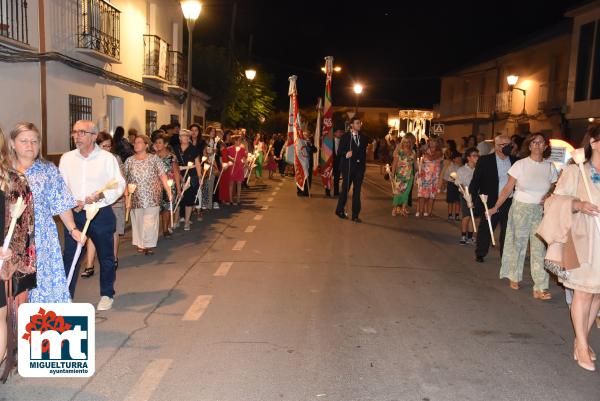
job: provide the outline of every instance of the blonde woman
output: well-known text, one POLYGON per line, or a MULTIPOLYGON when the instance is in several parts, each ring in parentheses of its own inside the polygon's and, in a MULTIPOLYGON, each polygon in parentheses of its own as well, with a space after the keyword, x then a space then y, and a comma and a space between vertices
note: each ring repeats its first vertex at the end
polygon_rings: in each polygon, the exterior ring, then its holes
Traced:
POLYGON ((84 240, 74 221, 72 210, 77 204, 57 167, 50 162, 43 160, 40 155, 41 135, 35 125, 31 123, 19 123, 10 133, 10 148, 13 158, 13 164, 16 170, 27 177, 33 196, 35 220, 35 245, 37 252, 37 287, 29 292, 29 302, 52 303, 59 303, 72 302, 67 283, 57 228, 53 217, 59 215, 67 230, 75 242, 80 242, 84 240))
POLYGON ((163 188, 169 200, 172 200, 172 193, 167 181, 167 176, 162 161, 158 156, 148 153, 148 148, 151 140, 145 135, 139 133, 134 140, 134 155, 125 161, 125 174, 127 183, 137 185, 134 194, 126 194, 132 199, 126 203, 131 206, 132 244, 137 247, 138 252, 148 255, 154 254, 153 250, 156 246, 158 238, 160 205, 162 200, 163 188))
POLYGON ((25 201, 26 209, 17 221, 9 249, 5 253, 0 246, 0 260, 4 261, 0 275, 0 365, 4 364, 4 371, 0 370, 0 381, 5 382, 12 368, 16 365, 17 335, 16 330, 8 331, 8 327, 16 327, 16 317, 19 304, 26 301, 27 291, 35 287, 35 252, 33 227, 34 223, 33 197, 25 177, 15 172, 10 165, 7 147, 3 133, 0 129, 0 226, 4 227, 2 238, 7 234, 11 217, 10 212, 10 205, 15 203, 19 195, 25 201), (7 345, 11 345, 7 353, 7 345))

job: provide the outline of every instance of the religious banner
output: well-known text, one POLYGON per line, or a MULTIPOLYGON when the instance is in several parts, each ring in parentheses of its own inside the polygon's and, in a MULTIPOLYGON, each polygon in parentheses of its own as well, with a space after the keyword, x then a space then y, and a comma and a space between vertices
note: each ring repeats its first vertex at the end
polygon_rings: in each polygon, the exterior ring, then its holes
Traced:
POLYGON ((293 160, 295 171, 295 179, 297 187, 303 191, 309 173, 309 164, 308 153, 306 147, 306 141, 301 126, 301 120, 299 112, 297 96, 297 89, 296 84, 297 76, 291 76, 289 79, 290 83, 288 93, 290 97, 290 104, 288 128, 288 150, 286 153, 286 161, 292 160, 289 154, 290 147, 293 151, 293 160), (292 148, 290 145, 290 138, 292 141, 292 148))
POLYGON ((331 88, 333 68, 333 57, 329 56, 325 58, 326 81, 324 103, 323 110, 322 141, 320 149, 320 168, 322 180, 325 189, 330 190, 332 186, 333 172, 333 149, 334 141, 332 129, 333 123, 332 124, 333 111, 331 97, 331 88))
POLYGON ((319 154, 321 133, 322 127, 321 129, 322 109, 322 100, 323 99, 319 98, 317 104, 317 112, 316 125, 313 142, 314 146, 317 148, 317 152, 312 155, 313 159, 313 170, 311 173, 316 176, 320 166, 319 161, 320 157, 319 154))

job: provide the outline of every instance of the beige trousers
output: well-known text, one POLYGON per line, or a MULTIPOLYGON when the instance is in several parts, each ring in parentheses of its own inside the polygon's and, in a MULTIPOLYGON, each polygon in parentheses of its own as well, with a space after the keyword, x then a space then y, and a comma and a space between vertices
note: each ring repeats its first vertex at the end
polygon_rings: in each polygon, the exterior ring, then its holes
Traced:
POLYGON ((157 245, 159 226, 159 212, 160 208, 158 206, 154 207, 131 209, 132 241, 133 245, 142 248, 153 248, 157 245))

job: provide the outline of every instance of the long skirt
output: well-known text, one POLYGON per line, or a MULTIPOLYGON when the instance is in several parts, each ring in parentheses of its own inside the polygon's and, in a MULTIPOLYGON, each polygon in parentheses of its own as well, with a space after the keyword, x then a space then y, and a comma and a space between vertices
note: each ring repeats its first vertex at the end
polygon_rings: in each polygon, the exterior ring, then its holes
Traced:
POLYGON ((204 182, 202 186, 201 199, 201 207, 204 209, 212 209, 212 198, 214 179, 214 175, 207 173, 204 179, 204 182))
POLYGON ((257 155, 256 162, 255 173, 257 178, 261 178, 262 176, 263 167, 264 159, 264 153, 262 152, 258 152, 258 157, 257 155))
POLYGON ((549 283, 549 276, 544 267, 545 246, 536 234, 537 229, 542 219, 543 211, 543 206, 538 204, 532 204, 524 203, 513 200, 509 214, 507 227, 502 256, 502 261, 499 278, 507 278, 515 282, 521 282, 523 277, 524 262, 528 243, 530 244, 530 262, 531 276, 534 282, 534 290, 539 291, 547 290, 549 283))
POLYGON ((219 200, 223 203, 227 203, 231 202, 230 195, 229 197, 229 192, 230 174, 229 169, 227 169, 221 172, 222 176, 220 181, 218 185, 219 200))

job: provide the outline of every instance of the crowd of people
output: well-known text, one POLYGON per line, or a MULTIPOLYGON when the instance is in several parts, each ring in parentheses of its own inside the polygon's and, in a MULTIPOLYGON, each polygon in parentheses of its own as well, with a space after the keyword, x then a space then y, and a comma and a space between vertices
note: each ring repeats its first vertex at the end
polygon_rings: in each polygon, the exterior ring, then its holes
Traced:
POLYGON ((237 206, 241 204, 242 187, 247 187, 252 176, 257 184, 262 181, 263 168, 269 171, 269 179, 279 167, 282 176, 285 172, 285 161, 281 162, 285 142, 280 134, 266 142, 262 135, 256 134, 252 140, 244 129, 224 131, 216 127, 208 127, 205 136, 200 125, 194 124, 183 130, 178 123, 163 126, 148 136, 131 129, 117 127, 113 135, 98 130, 93 122, 81 120, 72 127, 71 138, 75 149, 62 155, 58 167, 41 157, 41 133, 33 123, 18 123, 6 138, 0 130, 0 213, 5 236, 12 220, 17 221, 7 250, 0 249, 0 361, 4 365, 0 378, 4 382, 15 365, 16 337, 16 311, 22 302, 67 303, 74 299, 78 278, 90 278, 96 273, 95 260, 99 263, 100 298, 96 310, 103 311, 111 309, 114 301, 116 272, 119 266, 119 239, 124 235, 127 221, 131 220, 132 244, 140 254, 151 256, 158 244, 160 234, 168 240, 181 223, 184 231, 189 231, 195 213, 196 221, 201 221, 206 210, 219 209, 221 205, 237 206), (59 217, 64 226, 64 247, 62 251, 55 217, 59 217), (25 209, 17 216, 15 211, 21 203, 25 209))
POLYGON ((408 216, 414 181, 418 200, 417 218, 431 216, 435 199, 445 189, 449 221, 460 221, 460 245, 475 244, 475 260, 482 264, 489 251, 490 243, 495 244, 494 232, 499 224, 500 230, 497 247, 501 257, 499 279, 507 279, 510 289, 519 290, 525 264, 528 256, 533 285, 532 294, 534 299, 545 301, 553 298, 549 290, 550 272, 556 275, 565 288, 575 334, 574 347, 574 358, 583 369, 594 371, 596 357, 588 342, 589 333, 595 322, 600 326, 600 234, 600 129, 600 124, 592 122, 583 141, 585 159, 581 169, 575 164, 565 165, 561 173, 549 159, 551 152, 550 140, 543 133, 535 133, 524 136, 498 134, 489 142, 481 135, 463 138, 463 152, 458 151, 455 141, 432 138, 417 145, 413 134, 405 134, 395 147, 391 157, 392 164, 388 172, 393 188, 392 215, 408 216))

